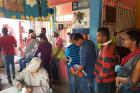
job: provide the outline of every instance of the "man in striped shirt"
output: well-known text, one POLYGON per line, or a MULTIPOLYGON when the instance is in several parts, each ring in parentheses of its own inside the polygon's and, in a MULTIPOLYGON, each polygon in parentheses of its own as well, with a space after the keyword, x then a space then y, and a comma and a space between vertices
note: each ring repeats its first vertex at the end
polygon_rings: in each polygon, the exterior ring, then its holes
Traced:
POLYGON ((115 46, 110 39, 110 34, 108 28, 107 28, 102 27, 98 29, 97 38, 97 42, 102 44, 101 48, 98 55, 97 61, 95 65, 95 72, 94 70, 95 80, 96 84, 94 85, 97 85, 95 91, 95 93, 115 93, 115 75, 114 68, 117 62, 117 54, 115 48, 115 46))
POLYGON ((69 57, 70 62, 68 63, 66 64, 68 64, 67 67, 69 81, 70 87, 70 93, 80 93, 80 77, 79 79, 76 75, 72 74, 71 69, 72 71, 73 66, 77 64, 79 65, 80 61, 80 57, 79 53, 80 47, 76 46, 73 42, 73 37, 74 33, 72 33, 68 36, 70 36, 70 39, 71 45, 70 45, 66 48, 65 55, 67 57, 67 61, 69 57))

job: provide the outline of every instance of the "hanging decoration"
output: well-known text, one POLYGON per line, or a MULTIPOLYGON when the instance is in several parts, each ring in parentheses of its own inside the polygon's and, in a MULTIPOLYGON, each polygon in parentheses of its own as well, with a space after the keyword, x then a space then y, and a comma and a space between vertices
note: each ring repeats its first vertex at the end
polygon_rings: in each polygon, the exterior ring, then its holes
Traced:
POLYGON ((48 16, 44 18, 46 19, 44 20, 48 21, 50 18, 50 16, 48 16))
POLYGON ((2 18, 6 16, 2 13, 0 13, 0 17, 2 17, 2 18))
POLYGON ((51 3, 47 1, 48 8, 49 7, 53 6, 52 5, 51 3))
POLYGON ((16 19, 16 15, 14 15, 10 17, 13 19, 16 19))
POLYGON ((32 16, 31 16, 28 18, 32 21, 34 21, 34 17, 32 16))
POLYGON ((54 9, 52 8, 48 8, 48 13, 52 15, 54 13, 54 9))
POLYGON ((32 7, 37 4, 36 0, 26 0, 26 5, 30 5, 30 7, 32 7))
POLYGON ((26 19, 29 20, 29 16, 26 16, 26 19))
POLYGON ((42 18, 40 17, 38 17, 38 21, 42 21, 42 18))
POLYGON ((45 21, 47 20, 48 22, 49 18, 48 16, 52 15, 54 12, 53 8, 48 8, 48 3, 47 1, 49 0, 0 0, 0 18, 4 18, 19 19, 23 20, 38 21, 45 21), (41 7, 41 10, 38 9, 41 7), (37 3, 42 2, 39 4, 37 3))
POLYGON ((9 11, 16 12, 24 12, 23 0, 3 0, 3 5, 4 9, 9 11))
POLYGON ((27 18, 23 15, 21 15, 21 19, 24 20, 27 18))
POLYGON ((38 21, 38 17, 35 17, 35 21, 38 21))
POLYGON ((0 7, 3 7, 3 0, 0 0, 0 7))
POLYGON ((48 12, 48 16, 55 14, 54 13, 54 9, 50 7, 53 5, 47 0, 48 12))

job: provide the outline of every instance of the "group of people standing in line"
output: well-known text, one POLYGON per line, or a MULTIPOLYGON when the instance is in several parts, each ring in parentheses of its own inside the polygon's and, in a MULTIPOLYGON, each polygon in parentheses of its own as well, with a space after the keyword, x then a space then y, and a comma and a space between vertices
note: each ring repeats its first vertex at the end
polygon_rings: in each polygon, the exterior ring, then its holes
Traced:
POLYGON ((25 54, 22 59, 21 64, 24 60, 29 58, 29 62, 27 67, 19 74, 15 78, 14 55, 14 47, 16 47, 16 41, 13 36, 9 36, 6 28, 3 28, 2 31, 3 36, 0 39, 0 47, 3 52, 7 75, 8 82, 11 83, 10 65, 12 66, 12 77, 14 80, 13 84, 19 89, 26 88, 27 93, 50 93, 49 88, 53 86, 51 85, 52 81, 52 77, 55 80, 59 80, 59 61, 63 59, 63 60, 67 66, 67 71, 70 87, 70 93, 113 93, 117 92, 124 93, 139 93, 140 91, 140 48, 139 46, 140 42, 140 33, 138 29, 133 29, 126 32, 126 37, 124 37, 124 46, 130 50, 128 54, 122 60, 120 65, 118 61, 120 55, 118 51, 119 50, 117 46, 110 38, 109 28, 104 27, 100 27, 97 32, 97 42, 101 44, 101 46, 97 52, 96 46, 91 40, 87 40, 87 38, 84 38, 85 36, 79 33, 72 33, 69 35, 71 44, 66 48, 65 52, 65 56, 63 56, 63 42, 58 33, 54 31, 55 42, 56 40, 54 51, 52 48, 52 44, 48 40, 46 36, 46 29, 42 28, 41 33, 39 36, 40 40, 36 39, 36 36, 33 30, 29 30, 31 37, 29 41, 25 50, 25 54))
POLYGON ((97 32, 97 42, 101 44, 101 46, 96 53, 95 45, 92 41, 84 39, 82 35, 78 33, 72 34, 70 36, 70 40, 72 44, 66 48, 65 54, 68 59, 70 59, 69 57, 71 57, 71 62, 67 66, 70 85, 70 93, 139 93, 140 91, 140 72, 139 74, 140 68, 140 33, 139 29, 133 29, 129 30, 126 32, 126 36, 124 38, 124 47, 120 47, 116 45, 110 37, 111 37, 110 33, 108 28, 104 27, 100 27, 97 32), (73 69, 75 64, 79 65, 78 69, 74 70, 73 69), (121 62, 117 62, 120 61, 121 56, 121 62), (87 75, 84 74, 85 71, 87 75), (83 72, 82 76, 81 72, 83 72))

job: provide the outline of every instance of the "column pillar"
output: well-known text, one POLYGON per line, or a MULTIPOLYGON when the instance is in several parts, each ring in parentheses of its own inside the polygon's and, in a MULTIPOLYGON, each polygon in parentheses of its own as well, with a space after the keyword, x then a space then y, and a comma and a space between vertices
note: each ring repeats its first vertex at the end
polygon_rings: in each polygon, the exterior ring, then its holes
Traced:
MULTIPOLYGON (((97 30, 100 26, 101 22, 102 6, 102 1, 104 0, 89 0, 90 10, 90 33, 89 37, 91 41, 92 40, 96 45, 97 43, 96 42, 96 38, 97 30)), ((139 1, 140 1, 140 0, 137 0, 139 1)))

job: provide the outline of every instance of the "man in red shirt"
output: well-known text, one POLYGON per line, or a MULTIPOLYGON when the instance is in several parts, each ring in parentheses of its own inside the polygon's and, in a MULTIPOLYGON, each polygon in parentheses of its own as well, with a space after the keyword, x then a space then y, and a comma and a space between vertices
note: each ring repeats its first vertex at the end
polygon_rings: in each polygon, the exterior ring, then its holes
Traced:
POLYGON ((4 58, 4 60, 6 69, 7 77, 9 83, 12 83, 11 79, 11 75, 10 72, 12 72, 12 78, 15 78, 15 71, 14 58, 15 52, 14 47, 16 47, 16 43, 17 43, 14 37, 9 35, 8 36, 8 32, 7 28, 2 28, 2 33, 3 35, 0 39, 0 52, 1 50, 4 58), (10 71, 10 64, 11 66, 11 70, 13 71, 10 71))

